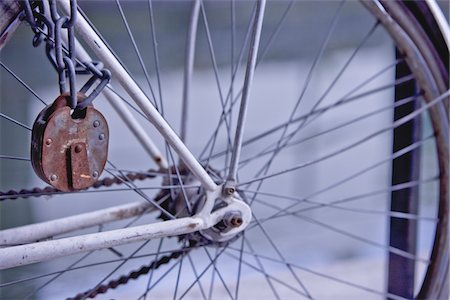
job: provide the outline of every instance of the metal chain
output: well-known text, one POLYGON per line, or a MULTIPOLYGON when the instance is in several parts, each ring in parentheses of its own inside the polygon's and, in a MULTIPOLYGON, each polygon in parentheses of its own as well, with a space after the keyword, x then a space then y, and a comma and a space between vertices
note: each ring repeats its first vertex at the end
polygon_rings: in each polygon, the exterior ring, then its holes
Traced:
POLYGON ((74 26, 77 16, 77 0, 70 0, 70 12, 69 16, 60 16, 57 11, 56 0, 50 0, 50 5, 51 17, 54 25, 53 28, 55 43, 54 52, 55 50, 56 65, 58 73, 60 93, 62 94, 67 92, 66 83, 66 76, 69 80, 70 92, 70 106, 73 110, 77 105, 75 64, 75 43, 74 26), (68 39, 68 55, 63 52, 62 39, 62 31, 64 27, 67 31, 68 39))
MULTIPOLYGON (((109 177, 96 181, 91 188, 97 189, 101 187, 109 187, 113 185, 118 185, 134 181, 142 181, 146 179, 155 178, 157 171, 155 170, 149 170, 146 172, 126 172, 123 176, 109 177)), ((63 194, 66 192, 62 192, 52 187, 48 186, 44 188, 35 187, 31 189, 11 190, 4 192, 0 191, 0 201, 9 200, 14 200, 20 198, 38 197, 49 196, 57 194, 63 194)))
POLYGON ((131 279, 136 279, 142 276, 148 274, 152 270, 156 270, 161 266, 167 264, 173 260, 187 254, 195 248, 200 247, 196 242, 191 242, 189 246, 177 251, 173 252, 169 255, 162 256, 161 258, 153 261, 150 264, 141 266, 138 270, 131 271, 127 275, 123 275, 116 279, 110 281, 106 284, 99 285, 94 288, 84 292, 80 293, 75 296, 71 298, 67 298, 67 300, 80 300, 90 298, 94 298, 100 294, 105 294, 108 290, 117 288, 118 286, 127 284, 131 279))
POLYGON ((77 17, 78 12, 77 5, 77 0, 70 0, 70 14, 67 16, 59 16, 57 9, 57 0, 41 1, 28 0, 23 2, 23 7, 25 15, 25 19, 30 25, 35 35, 33 39, 33 46, 38 47, 44 40, 46 43, 46 53, 49 60, 58 72, 60 94, 67 93, 66 82, 68 77, 70 98, 70 105, 72 109, 82 110, 92 103, 109 82, 111 77, 110 71, 103 68, 102 64, 94 61, 86 62, 79 62, 76 57, 75 48, 75 32, 74 27, 77 17), (82 102, 77 103, 76 74, 92 74, 92 76, 79 91, 84 94, 90 89, 97 80, 100 80, 99 84, 92 91, 82 102), (68 43, 68 49, 64 47, 62 39, 63 29, 67 29, 68 43))

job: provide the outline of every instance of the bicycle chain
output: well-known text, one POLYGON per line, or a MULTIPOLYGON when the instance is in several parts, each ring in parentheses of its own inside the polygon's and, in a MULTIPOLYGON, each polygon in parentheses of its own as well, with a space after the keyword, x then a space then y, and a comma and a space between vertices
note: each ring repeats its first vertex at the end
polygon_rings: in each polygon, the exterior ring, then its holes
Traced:
MULTIPOLYGON (((141 181, 147 179, 154 178, 158 175, 152 174, 158 172, 154 170, 149 170, 145 173, 139 172, 129 172, 119 176, 113 177, 107 177, 96 182, 94 184, 90 189, 93 188, 97 189, 101 187, 109 187, 113 185, 117 185, 124 184, 128 182, 141 181)), ((67 192, 62 192, 50 186, 46 186, 48 187, 42 188, 37 187, 30 189, 22 189, 19 191, 13 189, 6 192, 0 191, 0 201, 9 200, 15 200, 19 198, 39 197, 55 195, 56 194, 64 194, 67 192)))
POLYGON ((134 280, 143 275, 147 274, 152 270, 156 270, 162 265, 168 264, 171 261, 178 258, 183 255, 187 254, 194 248, 199 246, 195 241, 191 241, 189 246, 177 251, 173 252, 169 255, 162 256, 160 259, 152 261, 150 264, 141 266, 138 270, 131 271, 127 275, 123 275, 116 279, 110 280, 107 284, 103 284, 96 287, 87 291, 80 293, 75 296, 71 298, 67 298, 66 300, 80 300, 90 298, 94 298, 100 294, 104 294, 111 289, 114 289, 121 285, 125 285, 132 279, 134 280))

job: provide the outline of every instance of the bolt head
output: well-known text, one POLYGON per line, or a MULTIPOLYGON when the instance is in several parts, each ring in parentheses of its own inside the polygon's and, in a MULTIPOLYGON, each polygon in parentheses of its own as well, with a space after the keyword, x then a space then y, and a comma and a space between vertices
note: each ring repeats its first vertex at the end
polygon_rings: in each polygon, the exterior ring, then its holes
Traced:
POLYGON ((94 171, 92 175, 94 178, 97 178, 99 174, 98 171, 94 171))
POLYGON ((98 138, 100 139, 98 140, 104 140, 105 138, 105 134, 101 133, 98 138))
POLYGON ((238 227, 242 225, 243 223, 243 219, 240 217, 232 217, 230 221, 230 225, 233 227, 238 227))
POLYGON ((244 222, 242 216, 240 212, 233 211, 233 212, 226 213, 224 217, 224 222, 228 228, 229 227, 233 228, 240 227, 244 222))
POLYGON ((52 143, 53 142, 51 138, 47 138, 49 139, 46 139, 45 144, 48 146, 50 146, 52 143))
POLYGON ((51 182, 52 181, 56 181, 58 178, 56 174, 52 174, 50 177, 51 182))
POLYGON ((75 149, 75 153, 80 153, 82 150, 82 146, 80 145, 76 145, 74 151, 75 149))
POLYGON ((96 119, 93 123, 93 126, 96 127, 100 126, 100 122, 97 120, 96 119))
POLYGON ((235 188, 233 187, 226 187, 224 190, 225 194, 229 196, 233 195, 235 192, 235 188))

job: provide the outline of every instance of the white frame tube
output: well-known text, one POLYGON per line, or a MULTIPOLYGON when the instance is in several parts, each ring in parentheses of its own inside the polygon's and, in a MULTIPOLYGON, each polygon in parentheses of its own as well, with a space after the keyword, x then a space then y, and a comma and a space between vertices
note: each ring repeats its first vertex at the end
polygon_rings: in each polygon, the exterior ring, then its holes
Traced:
POLYGON ((113 247, 125 244, 163 237, 171 235, 180 235, 200 230, 205 228, 205 223, 202 218, 182 218, 178 219, 121 229, 78 236, 17 246, 0 249, 0 269, 5 269, 39 262, 84 252, 113 247))
POLYGON ((113 247, 125 244, 163 237, 180 235, 210 228, 216 224, 225 217, 227 213, 240 212, 243 222, 241 226, 232 228, 228 231, 220 234, 223 236, 232 236, 245 229, 249 224, 251 220, 251 209, 247 204, 238 199, 230 197, 224 199, 228 204, 227 206, 212 212, 215 201, 221 194, 221 187, 218 187, 214 192, 207 192, 207 198, 205 204, 199 213, 192 217, 188 217, 121 229, 95 233, 54 240, 32 243, 13 247, 0 248, 0 269, 5 269, 40 262, 74 254, 113 247))
POLYGON ((71 216, 53 220, 7 229, 0 231, 0 246, 7 246, 23 244, 51 238, 57 235, 77 230, 91 227, 140 215, 148 211, 149 212, 155 209, 150 210, 151 204, 147 202, 140 201, 131 203, 90 212, 71 216))

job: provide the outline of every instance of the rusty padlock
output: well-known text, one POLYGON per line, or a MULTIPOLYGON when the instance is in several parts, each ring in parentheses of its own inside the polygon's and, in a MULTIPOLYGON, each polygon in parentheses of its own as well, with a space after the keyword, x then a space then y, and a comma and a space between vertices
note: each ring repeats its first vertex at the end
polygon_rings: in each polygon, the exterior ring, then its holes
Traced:
MULTIPOLYGON (((35 121, 32 130, 31 155, 32 165, 37 175, 43 180, 57 189, 63 191, 72 191, 85 189, 93 185, 103 171, 107 159, 109 132, 106 120, 101 113, 90 104, 84 109, 73 113, 69 105, 70 101, 70 94, 61 94, 53 103, 42 110, 35 121)), ((77 97, 79 103, 87 97, 83 94, 78 92, 77 97)))

